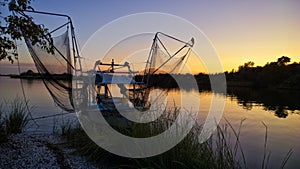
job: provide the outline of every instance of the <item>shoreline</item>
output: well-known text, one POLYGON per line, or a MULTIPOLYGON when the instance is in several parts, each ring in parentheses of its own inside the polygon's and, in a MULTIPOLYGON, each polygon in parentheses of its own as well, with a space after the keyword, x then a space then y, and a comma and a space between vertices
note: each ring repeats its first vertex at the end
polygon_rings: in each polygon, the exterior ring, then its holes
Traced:
MULTIPOLYGON (((271 86, 255 86, 254 82, 248 81, 237 81, 227 80, 226 83, 226 87, 229 88, 240 88, 259 89, 278 90, 298 91, 300 91, 300 86, 294 85, 285 86, 283 85, 269 87, 271 86)), ((26 75, 6 74, 0 74, 0 77, 8 77, 12 79, 21 79, 32 80, 36 80, 51 79, 49 78, 45 78, 48 76, 42 75, 26 75)), ((203 79, 196 79, 199 91, 200 90, 211 90, 210 88, 210 84, 209 80, 205 79, 203 82, 203 79)), ((71 77, 65 74, 59 74, 57 75, 53 75, 52 77, 57 80, 67 80, 71 77)), ((170 89, 174 88, 178 88, 179 87, 175 85, 163 86, 156 84, 155 82, 154 87, 166 88, 170 89)))
POLYGON ((67 144, 66 140, 60 135, 56 134, 30 134, 23 133, 19 134, 16 134, 9 137, 7 142, 0 144, 0 168, 83 168, 94 169, 99 168, 94 164, 86 159, 87 158, 78 154, 74 148, 70 148, 67 144))

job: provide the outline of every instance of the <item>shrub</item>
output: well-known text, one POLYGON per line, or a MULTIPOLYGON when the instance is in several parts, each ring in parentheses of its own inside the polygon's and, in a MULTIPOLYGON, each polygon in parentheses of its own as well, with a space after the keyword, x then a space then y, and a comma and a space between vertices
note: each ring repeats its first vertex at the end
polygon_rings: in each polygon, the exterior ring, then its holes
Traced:
POLYGON ((7 137, 5 129, 3 117, 2 118, 3 110, 3 105, 4 104, 0 103, 0 143, 6 142, 7 141, 7 137))
POLYGON ((7 135, 21 133, 23 132, 29 121, 28 111, 27 107, 28 103, 28 101, 23 101, 19 98, 18 97, 13 100, 14 101, 8 102, 6 102, 7 107, 6 112, 5 118, 4 120, 6 133, 7 135))

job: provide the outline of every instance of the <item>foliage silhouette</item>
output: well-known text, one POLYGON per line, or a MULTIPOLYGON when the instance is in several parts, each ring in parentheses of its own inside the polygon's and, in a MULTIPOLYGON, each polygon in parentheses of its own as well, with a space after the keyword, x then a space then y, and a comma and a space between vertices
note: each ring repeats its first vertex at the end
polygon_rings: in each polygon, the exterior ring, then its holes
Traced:
POLYGON ((53 39, 47 28, 40 24, 36 24, 31 16, 27 15, 24 11, 28 10, 35 11, 30 5, 32 0, 12 0, 8 2, 10 0, 5 0, 0 3, 0 10, 1 8, 0 17, 0 61, 7 58, 12 64, 15 58, 16 60, 18 55, 17 51, 17 47, 16 40, 22 40, 22 38, 30 39, 33 45, 37 45, 43 49, 50 53, 54 53, 53 39), (7 7, 9 12, 11 13, 6 16, 3 16, 3 12, 6 8, 7 7))
POLYGON ((283 56, 278 58, 276 62, 267 63, 264 67, 259 66, 253 68, 254 63, 252 62, 248 62, 241 66, 239 68, 237 72, 232 71, 231 73, 225 72, 228 83, 228 86, 240 86, 258 88, 262 88, 285 89, 295 89, 300 90, 300 64, 295 62, 291 64, 286 64, 292 60, 289 57, 283 56), (248 63, 253 63, 251 64, 248 63))

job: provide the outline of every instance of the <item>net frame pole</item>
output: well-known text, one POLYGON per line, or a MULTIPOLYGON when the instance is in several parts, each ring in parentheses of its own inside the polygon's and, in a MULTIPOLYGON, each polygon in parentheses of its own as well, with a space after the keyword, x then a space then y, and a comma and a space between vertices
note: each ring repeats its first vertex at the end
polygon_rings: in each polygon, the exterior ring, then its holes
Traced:
POLYGON ((186 42, 184 41, 169 35, 162 32, 157 32, 157 34, 161 34, 165 36, 180 42, 185 44, 191 47, 193 47, 194 44, 193 41, 191 45, 189 42, 186 42))
POLYGON ((156 46, 157 38, 158 33, 156 33, 154 38, 153 41, 150 52, 149 53, 149 54, 145 68, 144 73, 144 75, 142 79, 142 82, 144 82, 144 79, 145 75, 147 74, 147 79, 146 86, 147 88, 149 84, 148 84, 149 82, 151 69, 151 65, 153 58, 152 56, 154 51, 155 51, 156 46), (147 73, 146 73, 147 69, 148 67, 148 73, 147 73))
MULTIPOLYGON (((73 60, 74 64, 73 66, 70 62, 68 62, 72 68, 73 69, 76 71, 76 58, 80 58, 79 53, 77 42, 75 35, 74 27, 72 21, 71 17, 69 15, 57 13, 46 12, 42 11, 28 10, 23 10, 23 12, 35 13, 37 14, 48 15, 62 17, 66 17, 68 20, 68 22, 62 25, 48 33, 52 33, 69 24, 70 24, 71 30, 71 37, 73 52, 74 62, 73 60)), ((82 68, 80 59, 78 59, 79 64, 79 68, 82 73, 82 68)), ((64 59, 66 59, 65 57, 64 59)))
MULTIPOLYGON (((70 25, 70 30, 72 47, 73 59, 73 64, 69 61, 61 54, 59 50, 58 51, 54 45, 54 47, 57 52, 62 56, 65 61, 66 59, 68 66, 69 64, 68 71, 71 75, 80 76, 82 76, 83 72, 82 71, 82 66, 78 46, 75 34, 75 32, 71 17, 65 14, 54 13, 41 11, 28 10, 24 10, 21 12, 26 12, 44 15, 48 15, 53 16, 63 17, 67 18, 68 22, 49 32, 50 34, 66 26, 70 25), (79 67, 78 69, 76 68, 77 66, 79 67), (72 73, 72 69, 74 70, 72 73), (78 66, 77 63, 77 61, 78 62, 78 66)), ((76 81, 76 87, 82 85, 77 79, 76 81)), ((74 107, 72 100, 70 98, 71 104, 74 107)), ((72 59, 71 57, 70 59, 72 59)), ((71 95, 70 96, 71 98, 71 95)))
MULTIPOLYGON (((156 32, 154 37, 153 41, 146 64, 144 71, 144 75, 142 79, 142 82, 144 82, 145 75, 146 77, 147 75, 146 86, 147 87, 149 87, 149 82, 150 76, 154 74, 156 72, 162 67, 166 64, 173 58, 181 51, 185 48, 188 47, 190 48, 193 47, 194 43, 193 37, 189 42, 186 42, 184 41, 169 35, 162 32, 156 32), (169 57, 168 59, 157 68, 151 73, 151 65, 153 58, 153 51, 154 53, 156 46, 157 48, 157 42, 159 42, 162 46, 164 50, 165 50, 169 57), (178 50, 172 55, 169 52, 159 37, 159 35, 162 35, 184 44, 185 45, 178 50)), ((186 54, 186 55, 188 54, 190 50, 188 50, 186 54)))
MULTIPOLYGON (((156 36, 156 37, 160 43, 163 47, 165 51, 166 51, 169 56, 169 58, 157 68, 153 71, 151 75, 152 75, 156 72, 162 67, 166 64, 173 58, 181 51, 185 48, 187 47, 191 47, 194 45, 187 42, 185 42, 169 35, 159 32, 158 31, 157 35, 159 34, 161 34, 168 37, 180 42, 184 43, 184 46, 183 46, 172 55, 170 55, 168 51, 162 42, 159 38, 158 36, 156 36)), ((188 50, 187 54, 189 52, 188 50)))

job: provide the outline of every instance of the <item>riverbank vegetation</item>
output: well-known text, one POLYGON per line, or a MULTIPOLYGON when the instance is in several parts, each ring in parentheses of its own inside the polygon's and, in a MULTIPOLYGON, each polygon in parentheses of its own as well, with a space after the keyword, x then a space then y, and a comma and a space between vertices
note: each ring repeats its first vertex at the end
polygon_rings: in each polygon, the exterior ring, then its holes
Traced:
MULTIPOLYGON (((98 164, 99 167, 104 166, 111 168, 197 168, 247 168, 247 163, 240 137, 243 120, 240 125, 236 130, 225 118, 225 124, 217 126, 216 130, 208 140, 202 143, 198 141, 202 129, 201 125, 196 123, 192 129, 182 141, 170 150, 162 154, 152 157, 137 159, 121 157, 110 153, 100 147, 90 139, 77 121, 73 122, 67 121, 59 127, 61 127, 60 132, 56 129, 52 132, 56 135, 60 133, 61 137, 66 138, 68 146, 76 149, 75 153, 84 156, 93 162, 98 164)), ((10 102, 2 102, 0 109, 0 127, 1 143, 6 142, 10 135, 23 132, 29 121, 27 107, 27 103, 18 98, 10 102)), ((177 108, 172 111, 165 111, 166 114, 154 122, 146 125, 139 124, 135 124, 127 128, 118 127, 118 131, 132 137, 140 138, 149 137, 160 133, 168 129, 178 115, 177 108)), ((266 132, 264 146, 264 153, 261 160, 262 168, 268 168, 268 161, 270 158, 267 147, 267 129, 266 132)), ((282 161, 281 167, 284 168, 292 154, 291 149, 282 161)))
MULTIPOLYGON (((224 72, 226 79, 226 83, 227 87, 246 87, 260 89, 268 88, 271 89, 281 89, 300 90, 300 63, 294 62, 290 64, 291 59, 287 56, 283 56, 273 62, 267 63, 263 66, 255 66, 254 67, 255 63, 251 61, 245 63, 239 66, 237 70, 233 69, 229 72, 228 71, 224 72)), ((217 77, 222 75, 221 73, 211 74, 200 73, 196 75, 187 74, 175 75, 161 74, 153 75, 151 79, 152 85, 157 87, 164 88, 174 88, 179 87, 174 79, 179 79, 183 81, 189 81, 193 76, 196 80, 199 88, 199 90, 206 89, 210 90, 210 78, 214 78, 214 80, 223 79, 217 77)), ((189 89, 190 85, 185 88, 189 89)), ((217 83, 225 83, 221 81, 217 83)))
MULTIPOLYGON (((163 169, 172 168, 188 169, 193 168, 214 168, 218 169, 229 168, 248 168, 248 166, 243 149, 243 144, 240 140, 241 129, 244 120, 241 121, 240 125, 237 129, 232 126, 229 121, 225 120, 225 124, 218 125, 216 130, 208 140, 202 143, 198 141, 202 126, 198 124, 196 124, 183 140, 173 148, 162 154, 153 157, 143 158, 137 158, 139 159, 121 157, 110 153, 100 147, 90 139, 80 125, 74 127, 66 133, 62 133, 67 139, 68 144, 72 147, 77 149, 77 153, 85 156, 93 162, 97 163, 100 167, 104 165, 110 168, 159 168, 163 169)), ((170 127, 170 121, 166 119, 158 120, 156 125, 150 125, 151 127, 138 124, 126 129, 119 129, 119 132, 138 138, 150 137, 153 134, 160 133, 162 129, 165 130, 170 127)), ((266 125, 265 142, 261 144, 264 150, 264 154, 260 154, 262 160, 257 162, 261 165, 263 169, 269 168, 268 163, 271 158, 270 151, 267 145, 268 135, 267 129, 266 125)), ((292 150, 290 150, 282 160, 281 167, 284 168, 292 154, 292 150)))
MULTIPOLYGON (((71 130, 67 137, 69 144, 77 149, 79 153, 86 156, 91 160, 95 162, 98 162, 99 166, 104 164, 113 168, 166 168, 239 168, 246 168, 246 161, 243 155, 241 155, 242 149, 237 135, 234 144, 230 143, 230 135, 227 131, 227 127, 218 126, 216 134, 204 143, 200 144, 198 141, 198 137, 201 131, 201 125, 196 125, 192 130, 180 143, 170 150, 162 154, 152 157, 137 159, 121 157, 110 153, 101 148, 91 140, 80 126, 71 130)), ((145 130, 145 127, 137 126, 135 126, 130 130, 132 131, 131 135, 135 135, 135 137, 142 137, 145 135, 151 135, 152 132, 159 132, 162 126, 165 127, 169 124, 159 121, 164 124, 154 125, 152 130, 145 130)))
POLYGON ((228 86, 241 86, 259 88, 266 88, 289 89, 293 89, 300 90, 300 63, 296 62, 289 64, 291 60, 288 56, 283 56, 279 58, 274 62, 267 63, 263 66, 258 66, 254 67, 255 63, 251 61, 247 62, 243 65, 239 66, 237 71, 233 70, 230 72, 226 72, 226 75, 228 86))
POLYGON ((19 98, 18 97, 14 99, 15 100, 1 102, 0 107, 0 143, 5 142, 10 135, 15 134, 22 133, 28 124, 29 122, 28 108, 29 109, 31 108, 26 106, 28 106, 28 101, 23 101, 19 98))

